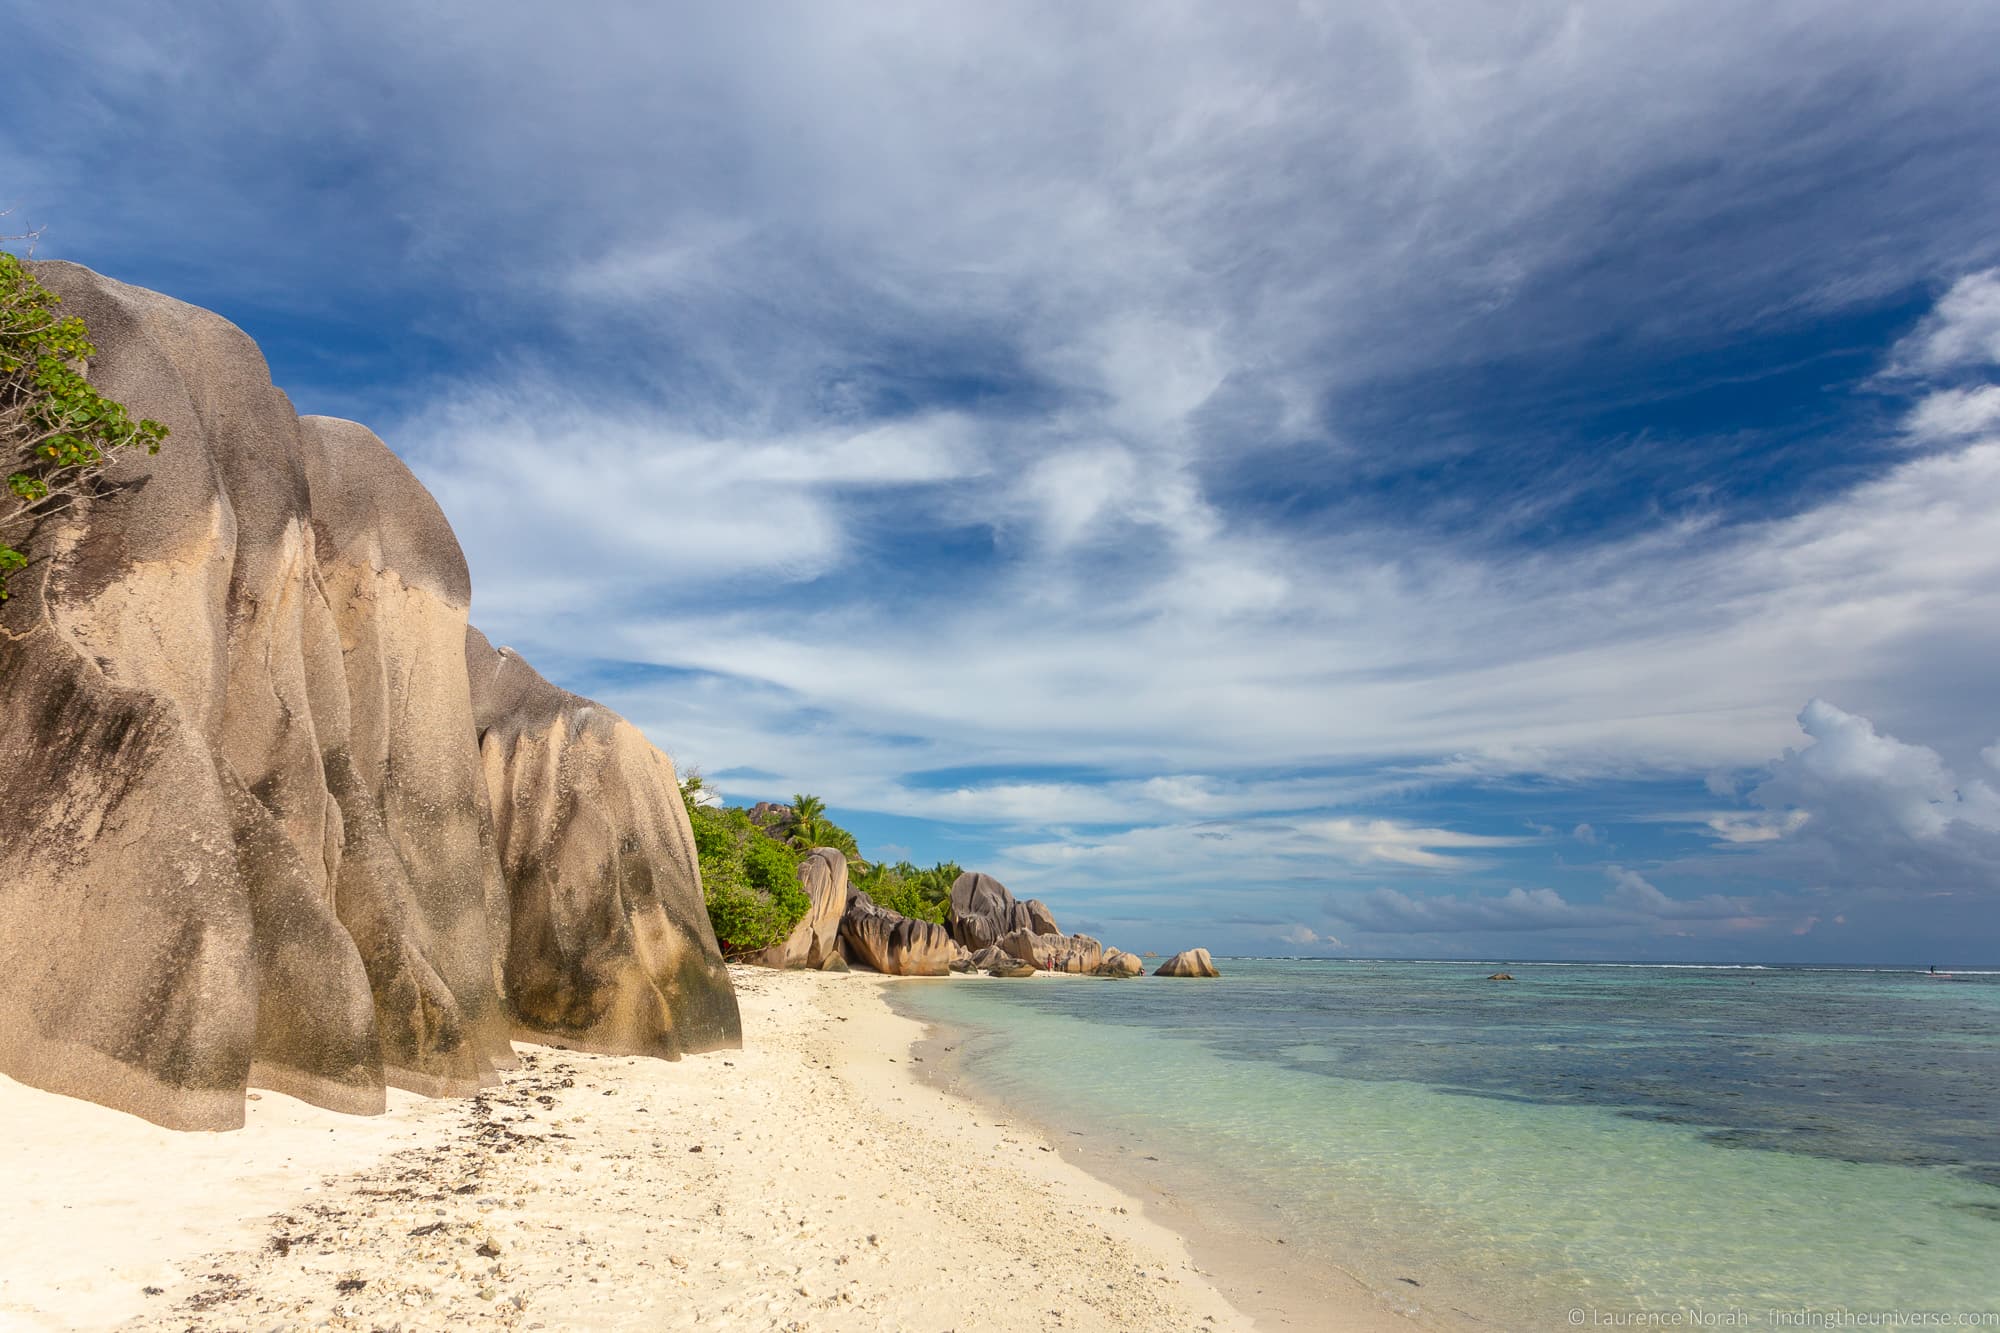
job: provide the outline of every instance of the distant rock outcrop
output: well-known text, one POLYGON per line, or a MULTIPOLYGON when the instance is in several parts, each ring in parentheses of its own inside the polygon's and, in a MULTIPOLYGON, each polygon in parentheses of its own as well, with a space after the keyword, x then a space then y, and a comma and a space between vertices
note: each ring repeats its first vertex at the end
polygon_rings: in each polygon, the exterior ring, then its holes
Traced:
POLYGON ((99 350, 88 371, 102 392, 173 431, 161 453, 120 457, 97 495, 9 539, 31 555, 0 615, 0 1072, 190 1130, 237 1127, 250 1080, 344 1112, 380 1111, 388 1084, 432 1094, 475 1091, 511 1060, 512 1029, 659 1055, 739 1041, 735 1002, 700 900, 690 834, 671 763, 614 714, 559 690, 467 632, 470 583, 460 548, 431 496, 377 438, 353 423, 296 416, 249 338, 218 316, 68 264, 37 263, 33 273, 85 321, 99 350), (467 653, 488 670, 476 699, 467 653))
POLYGON ((892 976, 944 976, 950 972, 952 962, 966 955, 941 925, 909 918, 876 905, 865 891, 853 890, 841 923, 841 942, 848 960, 892 976))
POLYGON ((1045 935, 1022 929, 1009 933, 999 941, 998 948, 1007 955, 1045 971, 1084 974, 1094 973, 1104 960, 1104 947, 1096 939, 1083 935, 1045 935))
POLYGON ((1220 975, 1213 962, 1208 950, 1203 947, 1177 953, 1155 970, 1154 976, 1183 977, 1203 977, 1212 978, 1220 975))
POLYGON ((1131 978, 1143 975, 1145 966, 1138 956, 1113 947, 1106 947, 1102 961, 1094 971, 1095 975, 1117 978, 1131 978))
POLYGON ((794 817, 794 808, 787 804, 760 801, 750 808, 748 815, 751 821, 773 837, 782 840, 794 817))
POLYGON ((776 968, 819 968, 838 951, 840 927, 850 893, 847 861, 839 849, 815 848, 801 863, 798 880, 811 905, 785 941, 747 957, 749 963, 776 968))
MULTIPOLYGON (((944 924, 952 938, 967 949, 975 952, 995 943, 1014 930, 1034 930, 1033 918, 1026 905, 1020 902, 996 879, 981 872, 964 872, 953 882, 944 917, 944 924)), ((1053 920, 1043 909, 1043 918, 1053 927, 1053 920)))

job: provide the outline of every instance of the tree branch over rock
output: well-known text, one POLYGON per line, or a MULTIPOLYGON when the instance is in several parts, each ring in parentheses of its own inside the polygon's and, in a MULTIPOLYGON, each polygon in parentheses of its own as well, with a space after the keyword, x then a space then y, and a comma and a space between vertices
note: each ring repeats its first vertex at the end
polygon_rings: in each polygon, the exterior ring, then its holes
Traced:
POLYGON ((27 556, 15 547, 39 519, 61 511, 86 494, 121 450, 140 446, 155 454, 168 433, 166 426, 148 419, 134 421, 124 407, 96 392, 86 377, 86 365, 97 352, 79 318, 62 316, 55 310, 61 299, 41 285, 18 256, 0 250, 0 471, 7 479, 0 496, 0 602, 8 598, 8 577, 28 565, 27 556))

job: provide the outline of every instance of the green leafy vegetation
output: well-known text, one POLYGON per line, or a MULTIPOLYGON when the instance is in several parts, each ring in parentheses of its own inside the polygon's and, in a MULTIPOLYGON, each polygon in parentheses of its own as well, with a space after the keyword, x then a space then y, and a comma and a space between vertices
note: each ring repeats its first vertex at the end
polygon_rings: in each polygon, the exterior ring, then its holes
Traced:
POLYGON ((878 864, 865 867, 851 877, 854 886, 863 890, 880 906, 911 918, 941 924, 952 884, 963 871, 954 862, 942 862, 928 868, 920 868, 905 860, 893 865, 878 864))
POLYGON ((860 855, 853 834, 827 819, 825 802, 814 796, 797 793, 784 817, 765 826, 754 821, 748 810, 714 803, 700 774, 692 772, 682 779, 682 793, 693 828, 707 911, 725 956, 740 957, 783 941, 811 904, 798 881, 799 865, 813 847, 832 847, 843 852, 850 864, 850 882, 886 909, 923 921, 941 923, 952 883, 962 871, 949 861, 924 869, 910 863, 868 864, 860 855))
POLYGON ((787 828, 787 835, 792 845, 802 851, 821 846, 831 847, 842 852, 851 865, 861 864, 862 860, 854 835, 825 818, 825 802, 813 795, 795 794, 792 801, 792 815, 787 828))
POLYGON ((36 519, 61 510, 78 499, 120 450, 138 446, 156 454, 168 431, 160 422, 132 419, 123 406, 102 396, 89 383, 81 368, 96 352, 80 319, 56 313, 60 298, 39 284, 17 256, 0 250, 0 472, 6 473, 6 490, 0 494, 0 602, 8 597, 7 578, 27 565, 26 556, 12 545, 36 519))
POLYGON ((810 906, 809 899, 798 883, 799 852, 767 834, 743 809, 698 804, 690 800, 689 814, 693 828, 706 907, 723 955, 735 958, 782 942, 810 906))

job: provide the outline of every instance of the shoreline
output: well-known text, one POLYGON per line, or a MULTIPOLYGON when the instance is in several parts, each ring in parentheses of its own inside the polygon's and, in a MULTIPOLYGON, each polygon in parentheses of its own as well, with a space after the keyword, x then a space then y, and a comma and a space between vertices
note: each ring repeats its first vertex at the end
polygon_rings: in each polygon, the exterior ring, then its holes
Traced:
MULTIPOLYGON (((1198 1263, 1200 1272, 1259 1330, 1340 1328, 1358 1333, 1447 1333, 1493 1327, 1490 1321, 1451 1305, 1440 1307, 1434 1299, 1407 1299, 1311 1246, 1301 1246, 1280 1237, 1285 1228, 1283 1216, 1262 1217, 1254 1200, 1229 1194, 1229 1182, 1218 1173, 1166 1159, 1170 1144, 1146 1144, 1159 1154, 1134 1155, 1135 1149, 1091 1131, 1068 1129, 1037 1117, 1030 1109, 1006 1105, 969 1073, 964 1043, 982 1036, 913 1015, 928 1028, 916 1049, 925 1061, 924 1080, 950 1095, 1023 1122, 1094 1179, 1139 1202, 1149 1216, 1180 1239, 1198 1263)), ((1033 980, 1082 983, 1093 979, 1047 974, 1033 980)), ((968 984, 1020 985, 1028 982, 971 980, 968 984)))
MULTIPOLYGON (((276 1092, 258 1092, 247 1128, 222 1135, 169 1132, 120 1113, 0 1080, 0 1169, 17 1193, 0 1224, 0 1328, 240 1328, 657 1328, 1054 1330, 1194 1328, 1246 1333, 1257 1326, 1196 1265, 1182 1236, 1020 1122, 933 1086, 921 1076, 923 1023, 892 1011, 884 990, 898 979, 733 968, 746 1023, 746 1048, 672 1063, 518 1044, 522 1066, 479 1097, 429 1100, 392 1092, 387 1115, 360 1118, 312 1108, 276 1092)), ((1372 1328, 1363 1309, 1324 1311, 1344 1327, 1372 1328)))

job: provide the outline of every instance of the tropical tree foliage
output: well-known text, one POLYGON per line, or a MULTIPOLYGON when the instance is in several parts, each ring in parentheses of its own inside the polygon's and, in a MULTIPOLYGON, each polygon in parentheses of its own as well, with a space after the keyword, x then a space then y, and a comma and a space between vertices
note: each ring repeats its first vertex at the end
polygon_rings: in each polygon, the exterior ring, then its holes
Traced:
POLYGON ((700 868, 705 903, 715 934, 725 956, 733 957, 751 953, 782 941, 806 912, 811 902, 798 883, 799 854, 784 843, 767 836, 742 809, 695 804, 684 785, 700 868))
POLYGON ((708 914, 724 953, 732 957, 756 952, 785 938, 811 904, 798 883, 798 868, 805 854, 815 847, 834 847, 849 860, 851 881, 882 907, 913 918, 940 924, 952 885, 962 870, 949 861, 924 869, 907 862, 869 865, 860 855, 853 834, 827 819, 825 802, 809 794, 794 794, 788 816, 761 827, 744 808, 720 806, 698 772, 689 771, 681 780, 682 795, 694 832, 708 914))
POLYGON ((0 250, 0 472, 6 476, 5 492, 0 492, 0 601, 8 596, 7 577, 25 567, 27 557, 13 546, 36 519, 75 503, 120 450, 139 446, 154 454, 169 432, 158 421, 132 419, 123 406, 100 395, 84 376, 83 366, 96 352, 80 319, 56 313, 60 298, 40 284, 16 255, 0 250))
POLYGON ((853 875, 852 882, 879 905, 914 919, 942 923, 952 884, 963 871, 956 863, 942 862, 928 868, 919 868, 906 860, 893 865, 881 864, 867 866, 853 875))

